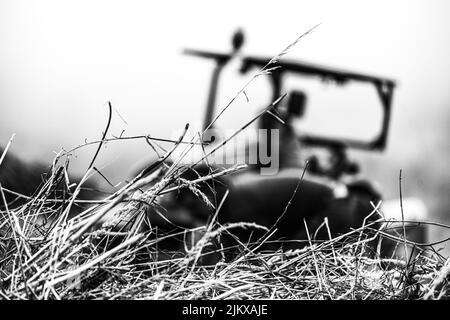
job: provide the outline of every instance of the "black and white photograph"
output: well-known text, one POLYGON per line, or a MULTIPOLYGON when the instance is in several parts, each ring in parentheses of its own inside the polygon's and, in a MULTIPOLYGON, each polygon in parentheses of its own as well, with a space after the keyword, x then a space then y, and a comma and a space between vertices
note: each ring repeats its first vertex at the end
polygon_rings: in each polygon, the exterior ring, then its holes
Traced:
POLYGON ((270 303, 330 300, 450 300, 450 2, 446 0, 239 1, 59 0, 0 0, 0 300, 159 300, 177 302, 164 307, 170 317, 185 318, 275 317, 278 311, 270 303))

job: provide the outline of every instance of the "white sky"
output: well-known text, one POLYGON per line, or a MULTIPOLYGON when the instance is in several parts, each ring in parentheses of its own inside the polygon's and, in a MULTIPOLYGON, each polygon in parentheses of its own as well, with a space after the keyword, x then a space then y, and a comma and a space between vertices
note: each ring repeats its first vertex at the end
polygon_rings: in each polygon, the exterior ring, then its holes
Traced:
MULTIPOLYGON (((107 115, 105 103, 109 99, 127 121, 127 126, 116 115, 111 133, 118 134, 125 128, 128 135, 150 133, 155 136, 170 136, 173 130, 202 119, 212 64, 207 62, 181 55, 183 47, 228 50, 230 36, 237 27, 242 27, 246 34, 244 54, 275 55, 299 35, 318 23, 323 24, 291 50, 288 57, 390 77, 398 80, 399 86, 394 98, 394 114, 390 152, 413 157, 419 147, 403 145, 406 138, 419 129, 423 135, 434 133, 430 122, 448 120, 450 72, 450 2, 446 1, 236 1, 121 1, 1 0, 0 5, 0 144, 4 145, 13 132, 17 134, 12 150, 22 156, 49 161, 53 158, 53 151, 78 145, 86 138, 92 140, 100 137, 107 115)), ((245 110, 237 108, 231 110, 227 120, 229 125, 239 116, 250 116, 269 97, 263 84, 254 84, 252 106, 245 110)), ((129 143, 117 160, 112 160, 106 156, 99 161, 115 161, 111 168, 128 166, 147 151, 129 143)), ((239 84, 243 79, 231 68, 225 76, 229 83, 239 84)), ((232 85, 221 91, 219 105, 228 99, 235 89, 232 85)))

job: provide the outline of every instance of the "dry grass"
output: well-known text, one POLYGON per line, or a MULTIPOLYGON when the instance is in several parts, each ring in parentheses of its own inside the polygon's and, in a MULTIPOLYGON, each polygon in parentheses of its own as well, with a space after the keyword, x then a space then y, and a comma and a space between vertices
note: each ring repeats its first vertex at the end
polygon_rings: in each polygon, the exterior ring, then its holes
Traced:
MULTIPOLYGON (((384 233, 370 224, 328 241, 317 242, 310 238, 302 250, 267 252, 258 250, 263 242, 275 241, 271 237, 276 228, 269 229, 249 223, 220 225, 216 220, 220 205, 211 221, 206 225, 170 233, 160 233, 157 228, 145 228, 150 207, 165 220, 155 201, 163 194, 186 186, 206 200, 195 184, 243 169, 235 167, 218 171, 193 181, 186 181, 180 177, 188 169, 178 161, 170 164, 167 160, 176 148, 185 147, 182 156, 188 154, 194 144, 202 144, 201 135, 187 143, 183 134, 178 141, 163 140, 173 145, 157 160, 114 193, 97 200, 80 200, 78 196, 87 180, 97 172, 95 161, 104 141, 114 140, 143 139, 156 151, 158 140, 148 136, 107 138, 112 109, 110 104, 110 116, 106 129, 86 173, 78 184, 71 183, 67 170, 68 160, 74 150, 58 154, 44 183, 32 198, 6 190, 0 184, 1 209, 0 218, 0 297, 4 299, 411 299, 448 298, 450 261, 445 259, 430 246, 419 246, 417 257, 405 260, 381 258, 376 252, 370 252, 368 243, 384 233), (202 264, 211 253, 211 245, 232 228, 262 228, 269 232, 261 244, 240 243, 238 253, 229 261, 208 265, 202 264), (170 252, 159 247, 162 242, 171 239, 185 239, 178 250, 170 252), (8 208, 5 193, 9 193, 24 200, 24 204, 15 208, 8 208), (53 189, 62 182, 70 192, 63 197, 55 199, 53 189), (69 220, 72 210, 83 203, 91 205, 80 214, 69 220)), ((278 58, 288 50, 288 46, 242 88, 238 95, 245 94, 245 89, 256 76, 268 74, 278 58)), ((275 106, 283 97, 279 98, 233 135, 231 139, 275 106)), ((203 160, 230 141, 226 140, 203 156, 203 160)), ((400 237, 393 239, 403 246, 415 246, 400 237)), ((214 248, 220 254, 226 253, 229 249, 216 244, 214 248)), ((220 117, 236 97, 219 112, 220 117)), ((7 147, 0 159, 4 159, 7 147)))
MULTIPOLYGON (((236 166, 190 182, 179 178, 185 167, 179 164, 165 165, 164 159, 183 141, 181 136, 171 150, 115 193, 98 201, 73 219, 67 219, 70 207, 77 205, 76 193, 89 175, 89 171, 80 184, 71 186, 72 195, 65 200, 50 198, 49 192, 57 181, 53 178, 67 162, 55 160, 50 177, 39 191, 22 206, 11 210, 6 205, 1 213, 0 228, 0 259, 1 277, 0 296, 5 299, 406 299, 449 298, 448 278, 450 263, 430 248, 420 248, 418 255, 409 261, 393 259, 382 259, 375 253, 371 253, 367 244, 382 232, 369 224, 336 238, 321 243, 308 238, 307 246, 300 250, 269 252, 259 251, 256 244, 241 244, 238 254, 230 261, 207 265, 200 263, 211 253, 210 244, 222 233, 232 228, 263 227, 244 223, 221 225, 214 218, 205 226, 155 236, 156 228, 142 229, 150 206, 156 207, 154 201, 160 195, 186 186, 195 190, 195 182, 212 179, 242 168, 236 166), (180 235, 186 241, 179 251, 169 252, 158 248, 159 242, 172 238, 180 239, 180 235), (115 217, 102 225, 97 222, 112 210, 116 212, 115 217), (104 244, 115 238, 113 246, 104 244), (127 226, 118 230, 117 225, 127 226), (373 232, 370 239, 367 231, 373 232)), ((412 246, 400 237, 396 240, 400 246, 412 246)), ((2 199, 7 191, 0 187, 2 199)), ((216 247, 219 251, 226 252, 227 248, 216 247)), ((264 241, 272 241, 270 235, 264 241)))

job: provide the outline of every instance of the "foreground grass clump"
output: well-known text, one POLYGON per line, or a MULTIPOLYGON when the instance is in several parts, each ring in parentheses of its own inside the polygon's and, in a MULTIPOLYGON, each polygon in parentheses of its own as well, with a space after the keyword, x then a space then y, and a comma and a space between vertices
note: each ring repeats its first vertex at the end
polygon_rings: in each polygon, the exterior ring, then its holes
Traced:
MULTIPOLYGON (((368 254, 368 231, 374 231, 370 225, 365 226, 334 239, 322 242, 309 239, 305 247, 299 250, 268 252, 257 250, 260 244, 240 244, 236 255, 228 262, 223 261, 210 265, 203 263, 211 253, 211 243, 230 228, 259 228, 250 223, 219 225, 214 216, 206 226, 158 234, 157 228, 143 228, 149 207, 155 206, 154 201, 160 194, 183 187, 196 188, 194 183, 179 179, 184 166, 164 163, 171 150, 115 193, 95 201, 76 200, 89 171, 79 184, 70 187, 71 192, 62 199, 57 197, 51 192, 65 174, 65 167, 56 160, 47 180, 33 197, 24 197, 24 204, 14 208, 4 205, 0 214, 0 297, 4 299, 413 299, 448 298, 450 262, 431 249, 420 249, 418 255, 409 261, 381 258, 375 253, 368 254), (172 238, 182 242, 176 251, 161 249, 158 244, 172 238), (72 219, 68 219, 73 208, 86 202, 91 205, 72 219), (98 223, 114 210, 115 215, 104 223, 98 223)), ((213 173, 199 180, 209 179, 241 169, 237 167, 213 173)), ((216 244, 215 250, 219 255, 229 249, 216 244)), ((0 192, 3 200, 7 191, 1 188, 0 192)), ((400 238, 398 245, 404 245, 400 238)), ((274 241, 268 237, 264 241, 274 241)))

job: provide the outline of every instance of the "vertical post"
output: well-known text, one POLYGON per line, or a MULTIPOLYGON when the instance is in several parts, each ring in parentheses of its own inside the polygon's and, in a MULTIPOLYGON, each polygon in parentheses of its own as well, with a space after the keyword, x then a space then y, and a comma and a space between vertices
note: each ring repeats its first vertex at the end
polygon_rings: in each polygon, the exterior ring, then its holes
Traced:
POLYGON ((375 84, 376 88, 384 110, 384 115, 381 132, 378 138, 374 142, 372 146, 375 149, 383 150, 386 147, 389 128, 390 119, 391 115, 391 107, 393 95, 393 91, 394 85, 388 82, 381 82, 375 84))
POLYGON ((203 131, 210 125, 213 119, 216 100, 218 84, 219 76, 225 64, 225 61, 219 60, 218 60, 212 75, 210 87, 208 96, 205 116, 203 124, 203 131))

